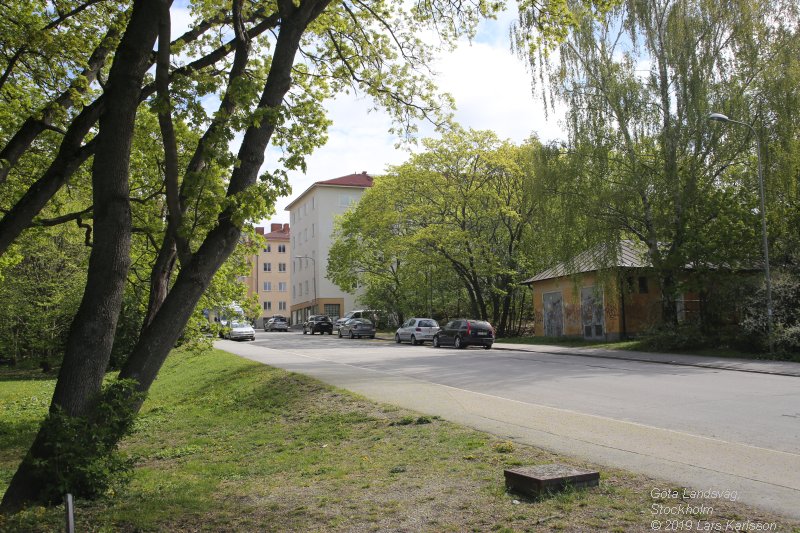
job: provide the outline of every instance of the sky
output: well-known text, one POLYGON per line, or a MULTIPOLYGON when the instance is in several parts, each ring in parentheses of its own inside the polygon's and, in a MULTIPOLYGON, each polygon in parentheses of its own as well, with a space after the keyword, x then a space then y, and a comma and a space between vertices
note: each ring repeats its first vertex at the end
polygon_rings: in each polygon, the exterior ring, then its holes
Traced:
MULTIPOLYGON (((500 138, 521 142, 534 133, 544 142, 563 139, 565 135, 560 124, 562 113, 552 111, 547 115, 540 95, 531 90, 531 75, 524 62, 510 50, 509 28, 515 16, 512 11, 505 11, 495 20, 482 22, 474 39, 470 43, 464 38, 455 50, 440 57, 433 68, 436 73, 435 81, 441 90, 450 93, 456 101, 455 119, 464 128, 493 130, 500 138)), ((408 149, 396 148, 397 138, 389 133, 390 120, 385 113, 370 110, 371 102, 367 97, 343 94, 328 102, 329 117, 332 121, 327 144, 308 157, 306 173, 289 172, 292 195, 278 199, 275 215, 258 225, 289 222, 289 213, 284 208, 315 182, 366 171, 374 176, 383 173, 388 165, 400 164, 409 158, 408 149)), ((433 128, 420 124, 421 136, 433 135, 433 128)))

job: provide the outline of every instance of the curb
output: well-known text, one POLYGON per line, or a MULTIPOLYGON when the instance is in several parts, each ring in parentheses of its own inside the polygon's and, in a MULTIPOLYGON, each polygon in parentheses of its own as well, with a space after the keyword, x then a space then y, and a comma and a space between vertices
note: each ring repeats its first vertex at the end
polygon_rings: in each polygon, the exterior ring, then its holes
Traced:
MULTIPOLYGON (((800 366, 799 364, 796 372, 750 368, 734 367, 700 361, 696 362, 685 361, 665 360, 628 356, 623 353, 618 354, 602 354, 571 351, 560 351, 530 350, 523 348, 518 348, 500 347, 496 344, 491 348, 495 350, 528 353, 540 353, 550 355, 562 355, 603 359, 624 360, 638 362, 658 364, 674 366, 683 366, 740 372, 781 376, 790 377, 800 377, 800 366)), ((375 340, 392 341, 395 339, 376 335, 375 340)))
POLYGON ((800 369, 795 372, 735 367, 726 366, 718 364, 701 362, 677 361, 671 361, 636 357, 632 356, 589 353, 563 351, 527 350, 523 348, 517 348, 499 347, 495 345, 492 349, 507 351, 530 353, 541 353, 551 355, 561 355, 585 357, 601 359, 613 359, 676 366, 683 366, 741 372, 772 375, 791 377, 800 377, 800 369))

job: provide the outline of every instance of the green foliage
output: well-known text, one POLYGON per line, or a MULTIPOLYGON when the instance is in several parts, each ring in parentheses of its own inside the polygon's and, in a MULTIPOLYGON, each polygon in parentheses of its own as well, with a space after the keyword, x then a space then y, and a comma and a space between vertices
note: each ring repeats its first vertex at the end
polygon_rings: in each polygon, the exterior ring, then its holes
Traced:
POLYGON ((0 281, 0 316, 4 317, 0 324, 0 357, 18 360, 35 359, 55 361, 61 357, 59 351, 63 347, 72 317, 79 304, 85 280, 85 267, 88 250, 82 243, 82 236, 72 228, 62 227, 28 231, 24 239, 8 257, 5 275, 0 281))
MULTIPOLYGON (((771 272, 772 291, 773 321, 772 323, 773 333, 772 341, 778 357, 796 360, 800 360, 800 289, 800 256, 795 254, 791 263, 771 272)), ((763 280, 745 301, 743 319, 741 323, 743 331, 743 339, 765 353, 768 347, 766 301, 766 286, 763 280)))
POLYGON ((123 485, 130 479, 134 461, 118 451, 118 443, 121 438, 131 433, 135 416, 135 412, 131 405, 138 395, 135 380, 118 380, 106 386, 97 401, 96 408, 90 417, 70 417, 58 408, 53 409, 43 422, 38 443, 42 459, 32 459, 31 464, 33 470, 32 477, 41 481, 43 489, 38 498, 45 503, 54 503, 63 500, 63 494, 70 493, 76 497, 92 499, 105 495, 111 490, 123 485))
POLYGON ((593 242, 616 242, 621 239, 633 239, 642 243, 660 279, 663 321, 673 327, 677 322, 676 298, 687 290, 703 291, 728 271, 749 270, 761 257, 756 156, 748 128, 710 123, 706 118, 711 111, 722 111, 734 118, 753 123, 764 143, 765 167, 768 195, 769 232, 779 250, 790 250, 790 235, 796 231, 797 192, 798 122, 795 115, 796 91, 787 89, 784 78, 776 72, 789 66, 788 77, 797 81, 797 60, 784 52, 797 49, 797 5, 792 2, 736 2, 730 5, 700 0, 650 0, 643 2, 621 2, 613 6, 570 1, 566 16, 569 31, 554 38, 535 24, 535 5, 520 4, 525 15, 516 30, 517 48, 528 59, 545 97, 566 104, 572 174, 560 189, 573 198, 572 205, 590 216, 591 222, 577 227, 593 242), (691 264, 695 279, 684 284, 686 264, 691 264), (541 41, 558 49, 558 60, 553 60, 541 41))
POLYGON ((358 204, 339 221, 329 256, 328 277, 343 288, 354 287, 357 283, 365 287, 363 302, 375 307, 397 311, 399 322, 406 316, 429 314, 440 319, 467 314, 492 321, 503 335, 517 330, 523 317, 527 289, 519 284, 538 268, 543 268, 565 241, 562 236, 569 226, 556 224, 562 200, 550 193, 560 177, 562 161, 557 150, 541 146, 534 138, 520 146, 498 139, 492 132, 455 130, 438 140, 424 139, 425 151, 415 155, 405 164, 391 168, 388 174, 377 179, 358 204))

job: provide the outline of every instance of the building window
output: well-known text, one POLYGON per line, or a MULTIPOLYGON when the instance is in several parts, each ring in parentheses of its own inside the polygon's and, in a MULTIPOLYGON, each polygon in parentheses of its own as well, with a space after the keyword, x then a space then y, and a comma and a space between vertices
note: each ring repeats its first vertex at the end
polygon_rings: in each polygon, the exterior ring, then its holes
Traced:
POLYGON ((638 279, 639 293, 648 293, 648 282, 647 277, 641 276, 638 279))
POLYGON ((267 253, 271 252, 271 246, 272 245, 268 244, 264 247, 263 251, 267 253))
POLYGON ((307 280, 303 283, 305 284, 305 294, 308 295, 309 293, 309 284, 307 280))
POLYGON ((278 287, 278 291, 281 292, 286 292, 287 290, 287 283, 285 282, 279 282, 278 287))
POLYGON ((279 272, 286 272, 286 263, 279 263, 279 272))
POLYGON ((265 301, 264 303, 263 301, 263 306, 264 310, 270 311, 272 307, 271 305, 271 301, 265 301))
POLYGON ((332 318, 340 316, 340 308, 339 304, 324 304, 324 314, 332 318))
POLYGON ((278 253, 285 253, 286 251, 286 245, 284 244, 279 244, 278 247, 278 253))
POLYGON ((266 262, 264 263, 263 264, 263 268, 264 272, 271 272, 271 263, 267 262, 266 262))
POLYGON ((304 241, 308 241, 308 228, 304 229, 304 241))
POLYGON ((272 291, 271 290, 271 283, 270 281, 267 281, 263 282, 263 291, 268 292, 272 291))
POLYGON ((285 301, 281 301, 280 303, 279 301, 279 310, 284 311, 287 309, 286 303, 285 301))

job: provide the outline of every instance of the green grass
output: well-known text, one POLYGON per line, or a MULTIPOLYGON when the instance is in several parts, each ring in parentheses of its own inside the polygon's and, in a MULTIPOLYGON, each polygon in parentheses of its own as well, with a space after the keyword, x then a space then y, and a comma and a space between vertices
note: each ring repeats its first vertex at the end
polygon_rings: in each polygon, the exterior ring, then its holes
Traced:
MULTIPOLYGON (((600 487, 535 500, 505 493, 503 467, 559 462, 586 467, 590 465, 453 424, 438 418, 374 403, 306 377, 247 361, 215 350, 202 354, 176 351, 168 359, 137 421, 137 431, 122 444, 125 452, 138 459, 132 484, 98 502, 78 501, 76 507, 77 531, 350 531, 395 530, 418 531, 651 531, 650 490, 661 483, 617 470, 603 468, 600 487)), ((0 386, 0 491, 4 491, 43 414, 53 389, 53 380, 31 379, 20 373, 0 386)), ((0 531, 57 531, 63 527, 63 508, 33 508, 9 517, 0 517, 0 531)), ((785 532, 799 525, 735 504, 715 506, 715 520, 737 516, 765 522, 778 521, 785 532)))

